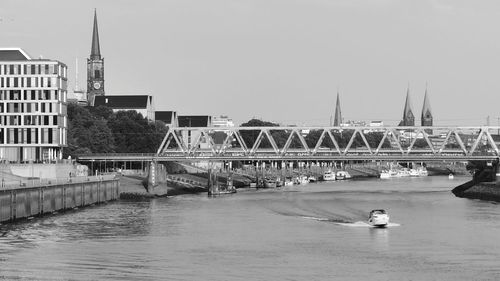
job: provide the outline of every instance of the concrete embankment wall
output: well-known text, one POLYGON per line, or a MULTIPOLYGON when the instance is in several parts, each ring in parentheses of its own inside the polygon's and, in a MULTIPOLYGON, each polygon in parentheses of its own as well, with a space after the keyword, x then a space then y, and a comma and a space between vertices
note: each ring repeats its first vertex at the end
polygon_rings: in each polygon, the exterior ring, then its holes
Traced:
POLYGON ((97 178, 93 180, 90 179, 72 180, 72 182, 49 184, 41 186, 6 188, 0 190, 0 222, 14 221, 18 219, 26 218, 64 210, 96 204, 118 199, 119 197, 119 183, 118 179, 111 178, 107 179, 103 178, 97 178))

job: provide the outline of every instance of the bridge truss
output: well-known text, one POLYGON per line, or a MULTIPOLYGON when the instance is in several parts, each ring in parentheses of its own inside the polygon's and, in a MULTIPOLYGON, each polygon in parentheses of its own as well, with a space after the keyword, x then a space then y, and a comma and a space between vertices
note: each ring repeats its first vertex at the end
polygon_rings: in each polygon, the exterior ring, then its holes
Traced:
POLYGON ((418 161, 457 161, 480 160, 495 160, 499 158, 499 150, 496 140, 500 141, 500 127, 488 127, 481 127, 196 127, 173 127, 169 129, 154 158, 161 161, 204 160, 225 161, 240 160, 244 161, 261 160, 286 160, 339 161, 345 160, 418 161))

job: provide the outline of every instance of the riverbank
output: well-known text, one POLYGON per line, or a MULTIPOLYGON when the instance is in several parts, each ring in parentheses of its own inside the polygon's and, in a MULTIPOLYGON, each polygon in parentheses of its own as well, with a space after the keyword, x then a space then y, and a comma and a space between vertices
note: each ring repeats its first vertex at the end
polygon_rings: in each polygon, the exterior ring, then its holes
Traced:
POLYGON ((485 182, 476 184, 463 192, 458 196, 462 198, 474 199, 478 199, 487 201, 491 201, 500 202, 500 181, 494 182, 485 182))

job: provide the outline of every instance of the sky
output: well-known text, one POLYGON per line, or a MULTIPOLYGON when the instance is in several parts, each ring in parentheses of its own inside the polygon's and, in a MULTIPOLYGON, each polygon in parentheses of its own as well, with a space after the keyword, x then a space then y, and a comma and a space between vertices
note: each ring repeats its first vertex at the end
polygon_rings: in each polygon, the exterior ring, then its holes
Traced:
POLYGON ((397 125, 402 117, 407 88, 409 86, 413 111, 419 123, 426 86, 429 94, 435 125, 486 125, 488 115, 491 125, 500 125, 500 2, 495 0, 212 0, 97 0, 78 1, 68 0, 2 0, 0 7, 0 47, 21 47, 32 56, 58 60, 68 65, 70 91, 75 86, 75 59, 79 60, 79 87, 86 87, 86 60, 90 53, 94 9, 97 9, 101 51, 105 66, 105 90, 107 95, 146 94, 154 96, 156 110, 175 110, 180 115, 228 115, 238 124, 256 118, 288 125, 310 125, 327 126, 334 112, 336 95, 339 91, 344 120, 383 120, 385 125, 397 125))

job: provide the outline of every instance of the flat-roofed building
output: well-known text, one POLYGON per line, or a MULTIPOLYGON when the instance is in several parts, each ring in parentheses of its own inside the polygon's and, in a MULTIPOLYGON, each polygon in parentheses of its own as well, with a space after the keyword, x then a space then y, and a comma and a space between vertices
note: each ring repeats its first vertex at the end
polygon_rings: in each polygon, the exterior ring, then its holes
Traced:
MULTIPOLYGON (((178 127, 212 127, 212 117, 203 115, 183 115, 178 117, 178 127)), ((209 144, 206 138, 198 132, 189 130, 184 130, 186 131, 182 131, 182 135, 183 141, 187 144, 189 148, 196 146, 202 148, 208 148, 209 144)))
POLYGON ((67 111, 66 107, 67 91, 67 66, 59 61, 44 59, 33 59, 20 48, 0 48, 0 159, 12 162, 43 162, 54 161, 62 158, 63 147, 67 146, 67 111))
POLYGON ((176 111, 155 111, 155 120, 161 121, 165 123, 167 126, 172 127, 176 127, 178 126, 177 113, 176 111))
POLYGON ((153 97, 149 95, 108 95, 104 96, 95 96, 94 103, 94 107, 101 106, 105 106, 111 108, 114 112, 123 110, 125 111, 130 110, 134 110, 141 114, 145 118, 151 121, 155 121, 155 112, 153 102, 153 97))

